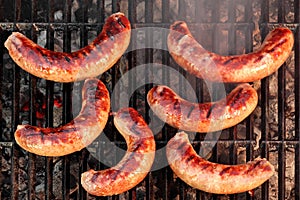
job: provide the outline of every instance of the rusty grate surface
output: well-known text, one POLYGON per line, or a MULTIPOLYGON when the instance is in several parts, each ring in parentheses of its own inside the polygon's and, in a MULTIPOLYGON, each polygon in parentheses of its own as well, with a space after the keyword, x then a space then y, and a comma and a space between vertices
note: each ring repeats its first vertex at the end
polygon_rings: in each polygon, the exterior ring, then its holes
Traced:
MULTIPOLYGON (((0 0, 0 81, 1 102, 0 107, 1 120, 0 137, 0 169, 0 199, 154 199, 300 199, 300 139, 299 134, 300 92, 299 36, 300 0, 213 0, 209 1, 201 0, 146 0, 89 0, 41 0, 0 0), (276 169, 276 174, 266 183, 254 190, 253 195, 246 193, 231 195, 214 195, 193 189, 174 176, 170 167, 161 165, 165 162, 163 150, 166 143, 177 131, 166 125, 154 133, 158 149, 162 149, 156 156, 154 168, 142 183, 126 193, 111 197, 95 197, 87 194, 80 184, 80 174, 90 168, 103 169, 118 162, 122 156, 109 144, 115 144, 122 149, 126 149, 126 145, 112 124, 111 118, 102 135, 88 148, 67 156, 55 158, 48 158, 34 155, 22 150, 14 141, 13 134, 18 124, 25 123, 41 126, 57 126, 67 123, 80 111, 80 93, 82 82, 63 84, 43 80, 30 75, 14 64, 3 44, 12 31, 20 31, 39 44, 51 50, 71 52, 83 47, 93 40, 100 31, 106 17, 117 11, 124 12, 135 29, 129 49, 115 66, 100 77, 111 92, 124 74, 146 64, 156 63, 171 67, 180 74, 175 77, 163 70, 161 76, 169 85, 177 85, 183 92, 184 97, 188 98, 190 93, 184 85, 185 80, 190 83, 200 102, 208 100, 206 87, 211 87, 218 91, 219 83, 207 86, 205 82, 190 75, 175 64, 166 50, 166 30, 174 20, 183 20, 187 22, 196 39, 209 50, 222 54, 239 54, 253 51, 261 44, 262 40, 272 28, 283 25, 289 27, 295 34, 295 45, 292 55, 276 73, 260 81, 253 83, 259 94, 259 104, 255 111, 244 121, 238 125, 222 132, 221 136, 212 150, 208 152, 207 157, 210 161, 229 164, 243 163, 259 156, 268 158, 276 169)), ((135 91, 128 104, 134 107, 145 117, 146 121, 151 122, 153 130, 161 124, 149 109, 146 102, 146 92, 150 89, 152 84, 147 84, 151 76, 159 76, 151 69, 138 76, 129 76, 129 81, 124 84, 122 92, 135 91), (141 76, 146 83, 140 87, 135 88, 141 76)), ((195 148, 210 146, 213 141, 205 140, 204 135, 196 134, 193 141, 195 148)), ((210 99, 219 99, 218 92, 214 92, 210 99)), ((234 85, 230 84, 225 87, 230 91, 234 85)))

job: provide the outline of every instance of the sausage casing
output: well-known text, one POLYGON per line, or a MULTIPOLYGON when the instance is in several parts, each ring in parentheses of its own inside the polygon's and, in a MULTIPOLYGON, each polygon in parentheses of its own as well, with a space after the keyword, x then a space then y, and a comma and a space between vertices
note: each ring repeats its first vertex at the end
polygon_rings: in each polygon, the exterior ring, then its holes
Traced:
POLYGON ((110 110, 110 98, 109 93, 105 85, 99 80, 95 78, 85 80, 82 90, 82 107, 79 115, 66 125, 55 128, 44 128, 28 125, 18 125, 17 129, 15 132, 15 141, 24 149, 35 154, 45 156, 63 156, 83 149, 98 137, 104 128, 107 122, 110 110))
POLYGON ((239 85, 229 93, 227 97, 216 102, 198 103, 194 103, 184 100, 168 87, 163 85, 155 86, 148 92, 147 97, 148 104, 155 114, 163 121, 171 126, 184 131, 201 132, 213 132, 231 127, 239 123, 252 113, 252 111, 256 108, 258 101, 258 96, 256 90, 247 83, 244 83, 239 85))
POLYGON ((114 117, 114 123, 117 129, 125 139, 127 146, 127 150, 123 158, 117 165, 105 170, 97 171, 91 169, 81 175, 81 183, 83 187, 88 193, 99 196, 109 196, 122 193, 134 187, 144 179, 151 169, 155 155, 155 140, 152 132, 140 114, 132 108, 123 108, 116 113, 114 117))
POLYGON ((291 30, 283 27, 277 28, 270 32, 266 37, 260 48, 257 50, 248 54, 224 56, 211 52, 205 49, 194 39, 185 22, 181 21, 177 21, 171 25, 167 41, 169 51, 176 63, 190 73, 198 77, 209 81, 220 82, 230 82, 235 83, 256 81, 268 76, 276 71, 284 63, 291 53, 294 42, 294 37, 291 30))
POLYGON ((95 77, 103 73, 113 66, 116 63, 126 50, 130 42, 131 28, 129 20, 125 17, 123 13, 115 13, 107 19, 101 32, 94 41, 87 46, 77 51, 70 53, 50 51, 50 50, 43 48, 32 41, 19 32, 13 32, 8 38, 5 43, 5 47, 7 48, 12 59, 24 70, 38 77, 58 82, 71 82, 83 80, 89 78, 95 77))
POLYGON ((201 158, 194 150, 189 140, 188 135, 184 132, 179 132, 169 141, 166 148, 167 158, 171 168, 177 176, 190 186, 209 193, 222 194, 231 194, 245 192, 253 189, 259 186, 269 179, 274 173, 274 166, 265 159, 258 158, 245 164, 233 165, 228 165, 213 163, 201 158))

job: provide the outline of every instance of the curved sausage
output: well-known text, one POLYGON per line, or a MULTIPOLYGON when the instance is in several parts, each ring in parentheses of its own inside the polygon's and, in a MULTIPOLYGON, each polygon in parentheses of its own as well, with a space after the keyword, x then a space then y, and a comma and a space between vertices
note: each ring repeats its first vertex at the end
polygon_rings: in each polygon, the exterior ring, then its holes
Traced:
POLYGON ((82 107, 79 115, 66 125, 55 128, 44 128, 28 125, 18 125, 15 134, 15 141, 24 149, 35 154, 45 156, 62 156, 81 150, 91 143, 100 135, 106 124, 109 116, 110 108, 110 100, 109 93, 105 85, 99 80, 95 78, 86 80, 82 89, 82 107))
POLYGON ((171 25, 167 41, 169 51, 175 61, 183 68, 190 73, 196 76, 196 77, 215 82, 229 82, 233 83, 244 82, 252 82, 268 76, 275 72, 286 60, 289 56, 292 50, 294 42, 293 32, 287 28, 281 27, 275 29, 268 34, 260 48, 258 50, 248 54, 228 56, 222 56, 206 50, 194 39, 185 22, 177 21, 171 25))
POLYGON ((122 193, 134 187, 144 179, 152 167, 155 155, 155 140, 152 132, 140 114, 132 108, 124 108, 119 110, 114 117, 114 123, 117 129, 125 139, 128 147, 126 152, 123 158, 117 165, 105 170, 97 171, 92 169, 82 174, 81 179, 81 183, 84 189, 90 194, 100 196, 109 196, 122 193))
POLYGON ((252 113, 258 102, 258 96, 256 90, 247 83, 244 83, 239 85, 227 95, 227 97, 216 102, 198 103, 194 103, 186 101, 176 94, 173 90, 166 86, 155 86, 147 93, 147 100, 150 107, 157 116, 171 126, 184 131, 201 132, 213 132, 231 127, 239 123, 252 113))
POLYGON ((38 77, 58 82, 71 82, 78 81, 98 76, 106 71, 114 65, 126 50, 130 42, 131 28, 129 20, 125 17, 123 13, 116 13, 107 18, 102 31, 92 43, 85 47, 75 52, 70 53, 50 51, 38 45, 20 33, 14 31, 8 38, 5 43, 5 47, 7 48, 12 59, 24 70, 38 77))
POLYGON ((245 164, 233 165, 226 165, 209 162, 197 155, 190 142, 188 136, 185 132, 179 132, 169 141, 166 147, 167 158, 171 168, 177 176, 190 186, 209 193, 224 194, 231 194, 245 192, 253 189, 259 186, 269 179, 274 173, 274 166, 265 159, 258 158, 245 164))

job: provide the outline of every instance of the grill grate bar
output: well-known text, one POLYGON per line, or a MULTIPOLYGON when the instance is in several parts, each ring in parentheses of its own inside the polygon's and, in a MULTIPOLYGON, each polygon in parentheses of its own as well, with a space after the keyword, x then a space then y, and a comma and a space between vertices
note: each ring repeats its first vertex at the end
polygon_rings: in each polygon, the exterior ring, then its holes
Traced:
MULTIPOLYGON (((13 63, 13 103, 12 114, 13 112, 12 121, 13 130, 12 135, 19 122, 19 114, 18 116, 19 110, 19 96, 18 96, 20 89, 20 77, 19 73, 20 71, 17 65, 13 63)), ((19 149, 16 143, 14 141, 14 144, 12 148, 12 155, 14 155, 12 158, 12 165, 11 182, 16 184, 12 184, 12 188, 11 199, 15 200, 19 198, 18 183, 19 183, 18 178, 19 180, 19 167, 18 163, 19 153, 19 149)), ((13 3, 14 16, 13 20, 14 22, 14 27, 15 27, 17 19, 17 2, 14 0, 13 3)))
MULTIPOLYGON (((286 66, 283 66, 279 69, 278 74, 278 124, 278 134, 279 140, 284 141, 286 136, 285 135, 285 95, 285 72, 284 67, 286 66)), ((284 148, 281 144, 279 152, 283 152, 279 154, 278 161, 278 183, 280 188, 285 188, 285 161, 284 148)), ((280 199, 284 199, 285 191, 286 190, 279 190, 279 194, 278 198, 280 199)))
POLYGON ((278 152, 282 152, 278 154, 278 187, 281 188, 278 192, 278 199, 285 199, 285 166, 286 168, 285 161, 286 157, 285 156, 285 148, 284 143, 282 143, 279 145, 278 152))
MULTIPOLYGON (((299 12, 300 6, 300 1, 298 0, 294 0, 294 4, 295 18, 295 23, 299 23, 300 21, 300 10, 299 12)), ((296 39, 296 43, 297 45, 297 41, 296 39)))
MULTIPOLYGON (((295 50, 295 109, 296 107, 295 114, 295 137, 298 141, 299 142, 296 148, 295 157, 295 199, 299 200, 300 198, 300 135, 299 130, 300 112, 299 108, 300 102, 299 89, 300 91, 300 73, 299 64, 300 66, 299 57, 299 45, 300 37, 299 26, 298 26, 295 33, 295 44, 294 48, 295 50)), ((299 0, 295 0, 295 21, 299 23, 300 19, 300 12, 299 10, 300 6, 300 2, 299 0)))
MULTIPOLYGON (((0 48, 0 76, 1 74, 0 81, 0 94, 2 94, 4 93, 3 88, 3 83, 4 77, 3 72, 4 66, 4 62, 3 58, 4 52, 3 48, 0 48)), ((1 124, 0 129, 0 150, 5 144, 5 142, 1 142, 4 140, 4 126, 3 128, 1 124)), ((4 123, 3 116, 3 105, 1 100, 0 102, 0 113, 1 119, 0 124, 4 123)), ((3 44, 4 42, 4 38, 2 37, 0 37, 0 44, 3 44)), ((3 31, 1 27, 0 28, 0 33, 2 36, 3 31)), ((1 8, 1 2, 0 4, 0 10, 1 8)), ((0 17, 1 17, 1 13, 0 12, 0 17)), ((12 143, 9 144, 12 146, 12 143)), ((0 195, 1 198, 1 193, 0 195)), ((1 10, 0 11, 1 12, 2 12, 1 10)), ((1 167, 1 163, 0 165, 1 167)), ((0 191, 1 192, 1 189, 0 191)))
MULTIPOLYGON (((64 125, 73 119, 71 101, 72 99, 71 95, 72 91, 72 83, 64 83, 63 86, 63 112, 62 121, 64 125)), ((68 156, 64 156, 63 159, 63 179, 62 190, 63 200, 67 200, 70 199, 70 187, 69 189, 70 183, 70 160, 68 156)), ((64 26, 63 39, 63 51, 66 52, 71 52, 71 33, 68 27, 69 26, 64 26)), ((64 17, 64 21, 67 22, 71 22, 71 11, 72 1, 70 0, 65 0, 65 4, 64 13, 66 13, 64 17)))
MULTIPOLYGON (((300 47, 299 43, 300 39, 300 35, 299 26, 297 26, 295 33, 295 43, 294 47, 295 53, 294 52, 295 58, 295 91, 294 89, 295 95, 295 138, 298 142, 295 149, 295 199, 298 200, 300 199, 300 105, 300 92, 299 94, 300 88, 300 59, 299 57, 300 53, 299 51, 300 47)), ((300 2, 299 0, 295 0, 294 5, 295 3, 295 22, 299 23, 300 21, 300 2)))
MULTIPOLYGON (((169 189, 171 186, 173 181, 172 178, 172 170, 168 167, 164 167, 164 168, 160 170, 164 172, 158 177, 160 177, 164 180, 162 184, 163 184, 162 191, 164 192, 162 196, 162 198, 168 200, 168 199, 172 199, 171 195, 173 191, 169 189)), ((170 4, 169 0, 165 1, 162 1, 162 22, 167 24, 170 20, 170 14, 171 16, 170 9, 170 4)), ((164 126, 162 130, 161 131, 163 143, 166 144, 168 141, 168 133, 170 133, 170 131, 167 126, 164 126)), ((162 64, 168 66, 170 66, 170 58, 167 51, 162 51, 162 64)), ((162 72, 163 74, 162 76, 166 84, 169 85, 170 83, 170 77, 165 68, 164 67, 162 72)), ((167 45, 166 43, 162 43, 162 49, 167 49, 167 45)), ((162 38, 167 38, 168 34, 169 33, 164 33, 166 34, 162 34, 162 38)), ((168 28, 169 28, 169 25, 163 27, 168 28)), ((162 146, 158 144, 157 142, 157 146, 162 146)))
MULTIPOLYGON (((53 199, 53 158, 50 158, 46 157, 44 163, 45 161, 45 169, 46 171, 44 183, 45 183, 45 199, 48 200, 53 199)), ((46 118, 46 127, 53 127, 53 118, 54 118, 53 114, 54 92, 54 83, 51 81, 46 81, 46 95, 47 99, 46 118)), ((54 35, 54 31, 51 27, 47 26, 46 37, 47 39, 46 44, 46 48, 52 50, 54 50, 54 40, 53 42, 54 35)), ((48 0, 47 13, 48 13, 46 21, 49 23, 54 21, 54 10, 53 12, 54 5, 54 1, 52 0, 48 0)))
MULTIPOLYGON (((153 5, 154 1, 153 0, 149 0, 145 2, 145 22, 148 23, 153 23, 153 5)), ((153 184, 150 182, 154 181, 152 179, 152 172, 149 172, 149 173, 145 179, 146 193, 146 199, 149 200, 153 197, 153 184)), ((145 49, 145 63, 153 63, 153 53, 154 53, 153 49, 145 49)), ((154 32, 152 32, 146 31, 145 35, 146 39, 146 45, 148 46, 152 44, 153 42, 153 36, 154 32)), ((145 102, 145 111, 145 117, 144 117, 146 122, 149 122, 149 105, 145 102)), ((145 72, 145 83, 149 82, 148 77, 151 76, 153 71, 147 68, 145 72)), ((153 85, 151 84, 147 84, 145 87, 145 92, 147 92, 151 89, 153 85)), ((146 102, 147 102, 146 94, 144 100, 146 102)))
MULTIPOLYGON (((286 138, 285 133, 285 101, 286 97, 285 88, 286 83, 285 80, 285 67, 287 66, 283 65, 278 71, 278 134, 279 140, 283 141, 286 138)), ((283 142, 279 147, 278 152, 282 152, 278 154, 278 187, 281 188, 278 192, 278 199, 284 199, 285 197, 285 166, 286 168, 285 161, 286 158, 285 153, 285 148, 283 142)), ((284 2, 282 1, 278 1, 278 22, 280 23, 284 23, 285 21, 285 15, 284 2)))
MULTIPOLYGON (((35 194, 35 190, 36 180, 35 173, 36 169, 35 165, 36 155, 32 154, 33 153, 28 153, 29 158, 28 159, 29 164, 28 165, 28 172, 29 176, 28 181, 29 191, 28 196, 29 194, 29 199, 36 199, 35 194)), ((36 79, 34 78, 31 79, 30 90, 30 96, 33 97, 36 95, 36 79)), ((33 102, 35 102, 32 99, 30 107, 31 108, 30 117, 30 121, 34 126, 35 124, 35 111, 33 102)))
MULTIPOLYGON (((79 170, 78 171, 78 184, 80 185, 78 191, 77 190, 78 198, 79 199, 84 200, 82 199, 87 199, 88 195, 86 191, 81 186, 81 180, 80 178, 82 173, 87 171, 88 152, 85 150, 84 150, 80 153, 78 153, 79 170)), ((80 32, 80 48, 82 48, 88 45, 88 32, 85 25, 81 25, 80 32)), ((84 4, 83 15, 83 21, 84 23, 88 22, 88 0, 85 0, 84 4)), ((99 7, 100 2, 97 3, 98 9, 96 10, 100 10, 99 7)), ((103 11, 99 12, 101 13, 100 16, 102 16, 103 11)))
MULTIPOLYGON (((29 190, 28 195, 28 199, 36 199, 35 191, 36 179, 35 173, 36 169, 36 155, 32 154, 33 153, 28 153, 28 164, 28 172, 29 176, 28 181, 29 190)), ((31 125, 36 125, 36 117, 35 98, 37 95, 37 79, 33 76, 30 75, 29 78, 30 98, 30 117, 29 121, 31 125)), ((35 16, 36 5, 36 1, 32 1, 31 6, 31 23, 33 23, 33 20, 35 16)), ((37 42, 37 39, 34 28, 31 31, 31 37, 33 41, 37 42)))

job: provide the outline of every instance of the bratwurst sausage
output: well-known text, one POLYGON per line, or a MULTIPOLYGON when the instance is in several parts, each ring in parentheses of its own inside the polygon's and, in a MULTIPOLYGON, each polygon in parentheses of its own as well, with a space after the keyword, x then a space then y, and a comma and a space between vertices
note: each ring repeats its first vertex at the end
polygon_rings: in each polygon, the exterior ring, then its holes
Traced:
POLYGON ((128 147, 126 152, 123 158, 117 165, 105 170, 96 171, 92 169, 82 174, 81 183, 84 189, 90 194, 100 196, 109 196, 122 193, 134 187, 144 179, 150 170, 154 160, 155 154, 155 142, 153 134, 141 115, 137 111, 132 108, 123 108, 116 113, 114 117, 114 123, 117 129, 125 139, 128 147))
POLYGON ((213 132, 231 127, 237 124, 246 118, 255 109, 258 102, 258 96, 256 90, 247 83, 244 83, 239 85, 229 93, 227 97, 216 102, 198 103, 193 103, 185 100, 176 94, 173 90, 166 86, 158 85, 160 86, 155 86, 147 93, 147 100, 150 107, 159 118, 171 126, 184 131, 201 132, 213 132))
POLYGON ((82 107, 79 115, 66 125, 55 128, 44 128, 28 125, 18 125, 15 135, 15 140, 23 149, 41 156, 61 156, 69 154, 82 149, 93 142, 100 134, 104 128, 107 122, 110 110, 110 100, 109 93, 105 85, 99 80, 95 78, 91 78, 86 80, 82 89, 82 107))
POLYGON ((289 56, 292 50, 294 42, 294 39, 292 31, 285 27, 276 28, 267 35, 262 45, 258 50, 248 54, 227 56, 222 56, 206 50, 194 39, 185 22, 177 21, 171 25, 167 41, 169 51, 175 61, 179 65, 188 72, 198 77, 209 81, 220 82, 230 82, 234 83, 243 82, 251 82, 256 81, 268 76, 276 71, 286 60, 289 56))
POLYGON ((184 132, 179 132, 168 142, 166 148, 167 158, 171 168, 177 176, 190 186, 209 193, 224 194, 231 194, 245 192, 253 189, 259 186, 269 179, 274 173, 274 166, 265 159, 258 158, 245 164, 235 165, 226 165, 209 162, 198 155, 193 148, 189 140, 188 135, 184 132))
POLYGON ((5 43, 5 47, 7 48, 12 59, 24 70, 38 77, 58 82, 71 82, 83 80, 89 78, 95 77, 103 73, 113 66, 123 54, 126 50, 130 42, 131 28, 129 20, 125 17, 123 13, 116 13, 107 18, 102 31, 92 43, 85 47, 77 51, 70 53, 50 51, 38 45, 20 33, 18 32, 13 32, 8 38, 5 43))

